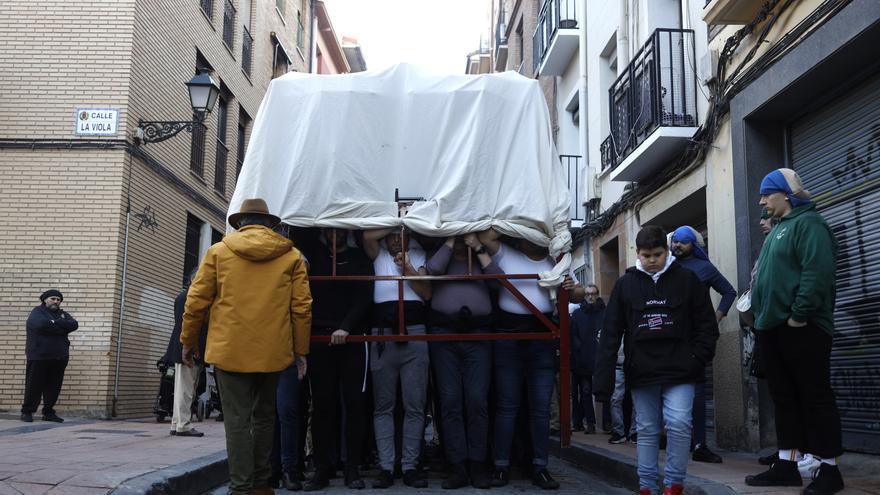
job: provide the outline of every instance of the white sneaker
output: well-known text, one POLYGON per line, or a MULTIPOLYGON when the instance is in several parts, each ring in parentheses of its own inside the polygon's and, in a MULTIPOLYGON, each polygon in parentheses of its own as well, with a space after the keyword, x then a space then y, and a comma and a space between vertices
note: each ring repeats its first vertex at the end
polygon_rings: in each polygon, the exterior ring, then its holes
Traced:
POLYGON ((802 459, 798 461, 798 469, 802 478, 805 479, 812 479, 815 473, 821 465, 821 461, 817 458, 808 453, 803 455, 802 459))

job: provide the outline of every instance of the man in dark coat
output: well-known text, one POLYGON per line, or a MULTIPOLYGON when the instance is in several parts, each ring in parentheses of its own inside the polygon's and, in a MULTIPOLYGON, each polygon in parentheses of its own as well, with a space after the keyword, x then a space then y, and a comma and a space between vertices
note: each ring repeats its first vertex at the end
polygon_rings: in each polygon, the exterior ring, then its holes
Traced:
POLYGON ((599 296, 599 288, 593 284, 586 284, 585 289, 585 298, 572 315, 571 326, 572 404, 573 409, 572 418, 574 431, 584 430, 587 434, 596 433, 596 418, 592 394, 592 379, 596 354, 598 336, 604 318, 605 308, 605 303, 599 296))
MULTIPOLYGON (((195 271, 187 277, 186 285, 175 298, 174 307, 174 325, 163 361, 174 364, 175 369, 174 380, 174 399, 170 435, 188 437, 201 437, 205 434, 197 430, 191 426, 192 416, 192 405, 198 381, 205 363, 200 360, 195 367, 184 366, 182 356, 182 346, 180 339, 182 320, 190 281, 195 274, 195 271)), ((199 356, 204 356, 207 337, 207 318, 199 335, 199 356)))
POLYGON ((26 324, 27 333, 26 350, 27 363, 26 372, 25 395, 21 410, 21 421, 33 422, 33 414, 43 399, 43 420, 61 423, 64 420, 56 415, 54 407, 60 393, 69 356, 69 340, 67 336, 78 328, 78 322, 68 313, 60 309, 63 296, 60 291, 52 289, 45 292, 40 296, 41 304, 31 311, 26 324))

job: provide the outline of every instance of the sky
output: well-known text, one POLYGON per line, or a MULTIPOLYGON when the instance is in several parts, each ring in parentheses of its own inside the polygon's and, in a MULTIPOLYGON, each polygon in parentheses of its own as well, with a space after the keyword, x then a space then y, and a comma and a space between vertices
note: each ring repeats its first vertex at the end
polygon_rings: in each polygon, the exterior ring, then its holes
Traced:
POLYGON ((488 0, 324 0, 330 18, 338 37, 347 36, 357 38, 362 47, 363 55, 369 70, 384 68, 400 62, 408 62, 438 73, 464 74, 467 54, 478 49, 482 35, 484 39, 488 36, 489 26, 488 0))

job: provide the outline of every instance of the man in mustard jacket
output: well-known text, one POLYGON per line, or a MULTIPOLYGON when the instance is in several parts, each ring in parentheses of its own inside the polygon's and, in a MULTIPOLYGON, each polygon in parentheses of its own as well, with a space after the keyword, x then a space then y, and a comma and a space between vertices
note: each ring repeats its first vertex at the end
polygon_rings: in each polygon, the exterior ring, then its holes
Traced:
POLYGON ((229 216, 228 221, 236 230, 208 249, 189 290, 185 307, 181 337, 184 363, 191 367, 198 358, 198 339, 204 318, 210 309, 205 361, 216 367, 224 415, 230 479, 229 492, 233 494, 271 495, 274 491, 268 486, 271 473, 270 458, 273 442, 277 384, 280 372, 296 361, 300 378, 305 374, 310 335, 312 301, 304 258, 291 241, 271 230, 281 221, 277 216, 271 215, 263 199, 251 199, 243 201, 240 212, 229 216))

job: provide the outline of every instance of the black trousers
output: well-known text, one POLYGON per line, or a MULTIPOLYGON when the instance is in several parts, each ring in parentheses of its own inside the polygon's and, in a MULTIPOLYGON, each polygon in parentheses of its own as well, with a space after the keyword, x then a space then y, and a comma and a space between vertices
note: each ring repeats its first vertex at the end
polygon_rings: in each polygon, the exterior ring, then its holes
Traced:
POLYGON ((842 455, 841 423, 830 381, 830 356, 833 338, 811 322, 806 327, 796 328, 784 324, 772 329, 758 332, 761 355, 771 396, 774 402, 778 449, 795 449, 823 458, 833 458, 842 455))
POLYGON ((340 443, 338 432, 342 431, 344 436, 346 465, 350 467, 356 467, 362 464, 367 414, 365 384, 367 360, 366 347, 365 343, 354 343, 330 346, 325 343, 313 343, 308 357, 309 377, 313 405, 312 426, 312 438, 314 449, 314 462, 317 469, 333 473, 340 443), (344 410, 345 426, 340 430, 340 396, 344 410))
POLYGON ((52 359, 48 360, 28 360, 26 367, 25 395, 21 410, 22 413, 35 413, 42 399, 43 405, 43 415, 55 415, 54 408, 62 387, 65 370, 68 363, 68 359, 52 359))

